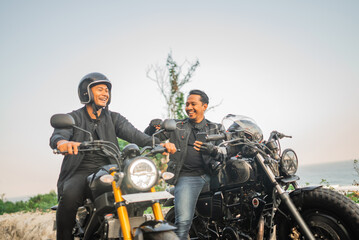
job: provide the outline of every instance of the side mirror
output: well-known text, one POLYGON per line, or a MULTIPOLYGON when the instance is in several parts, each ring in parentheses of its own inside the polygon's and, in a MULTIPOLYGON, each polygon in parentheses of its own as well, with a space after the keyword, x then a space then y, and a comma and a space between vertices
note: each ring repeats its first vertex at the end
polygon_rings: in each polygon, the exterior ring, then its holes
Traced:
POLYGON ((50 120, 50 123, 53 128, 63 129, 67 129, 72 128, 75 126, 75 121, 71 115, 67 114, 56 114, 52 116, 50 120))
POLYGON ((161 129, 153 134, 152 137, 152 147, 155 147, 155 140, 154 136, 164 131, 169 131, 167 132, 173 131, 177 128, 176 123, 176 121, 172 119, 166 119, 166 121, 165 119, 161 125, 161 129))
POLYGON ((53 128, 62 129, 68 129, 75 128, 88 134, 89 134, 89 137, 90 141, 93 141, 93 138, 91 132, 85 130, 75 125, 75 121, 71 115, 67 114, 56 114, 52 116, 50 120, 50 123, 53 128))
POLYGON ((177 126, 176 125, 176 121, 172 119, 168 119, 164 120, 164 121, 161 126, 161 130, 162 129, 166 131, 172 131, 176 130, 177 126))

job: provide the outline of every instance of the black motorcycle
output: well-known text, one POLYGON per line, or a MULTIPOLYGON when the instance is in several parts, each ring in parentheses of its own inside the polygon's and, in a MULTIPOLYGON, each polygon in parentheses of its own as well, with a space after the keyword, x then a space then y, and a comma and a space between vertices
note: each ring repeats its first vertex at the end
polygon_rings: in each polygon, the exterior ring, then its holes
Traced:
MULTIPOLYGON (((206 137, 206 141, 223 140, 220 146, 226 149, 227 153, 212 175, 210 184, 204 187, 197 202, 195 214, 189 235, 191 239, 224 239, 228 240, 251 239, 309 239, 350 240, 359 239, 359 207, 351 200, 338 192, 319 186, 299 187, 297 183, 299 177, 295 175, 298 167, 298 161, 296 153, 291 149, 281 151, 279 139, 290 137, 274 130, 267 141, 262 141, 263 137, 262 131, 252 119, 236 115, 227 115, 222 122, 227 132, 217 135, 210 135, 206 137)), ((165 217, 170 223, 175 221, 175 212, 173 207, 165 217)), ((164 206, 173 206, 173 200, 168 200, 164 206)))
MULTIPOLYGON (((163 153, 166 149, 160 145, 144 147, 141 151, 136 144, 130 144, 125 147, 121 153, 118 147, 111 142, 100 140, 92 140, 91 133, 87 132, 91 141, 83 142, 79 147, 79 152, 85 152, 87 151, 96 152, 114 160, 118 164, 108 165, 104 166, 95 173, 88 177, 88 195, 83 205, 78 209, 76 223, 73 233, 74 239, 100 239, 105 240, 114 239, 137 240, 152 239, 173 240, 178 238, 173 231, 176 229, 173 225, 164 220, 159 200, 172 198, 173 196, 166 191, 156 192, 154 187, 158 182, 160 178, 167 180, 174 176, 167 172, 160 173, 153 162, 148 156, 152 156, 158 153, 163 153), (151 205, 154 217, 147 217, 142 213, 151 205)), ((51 117, 51 125, 55 128, 72 128, 74 127, 86 132, 86 131, 75 126, 74 118, 67 114, 57 114, 51 117)), ((166 120, 162 126, 162 130, 170 131, 175 129, 176 125, 173 120, 166 120)), ((53 153, 60 153, 56 149, 53 153)), ((57 206, 52 209, 56 210, 57 206)))

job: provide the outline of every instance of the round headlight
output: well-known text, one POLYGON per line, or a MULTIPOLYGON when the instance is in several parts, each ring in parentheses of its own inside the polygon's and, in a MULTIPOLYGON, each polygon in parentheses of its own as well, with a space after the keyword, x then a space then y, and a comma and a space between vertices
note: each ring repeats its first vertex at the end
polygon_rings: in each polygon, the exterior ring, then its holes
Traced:
POLYGON ((291 149, 287 149, 283 151, 282 156, 280 162, 280 166, 283 173, 287 175, 293 175, 297 172, 298 166, 298 159, 296 153, 291 149))
POLYGON ((159 175, 158 171, 155 165, 151 160, 144 158, 137 158, 132 161, 127 168, 126 174, 127 176, 126 177, 128 181, 131 188, 134 188, 139 191, 147 191, 149 190, 157 183, 159 175))

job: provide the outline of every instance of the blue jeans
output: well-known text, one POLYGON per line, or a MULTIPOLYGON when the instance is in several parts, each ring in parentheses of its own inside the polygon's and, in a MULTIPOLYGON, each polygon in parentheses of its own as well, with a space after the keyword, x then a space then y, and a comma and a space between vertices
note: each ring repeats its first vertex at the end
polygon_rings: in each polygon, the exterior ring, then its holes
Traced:
POLYGON ((191 226, 193 217, 195 212, 196 203, 200 193, 205 183, 209 182, 210 178, 208 175, 204 175, 200 176, 185 176, 179 177, 177 184, 176 184, 174 193, 175 199, 175 224, 177 228, 176 233, 180 240, 184 240, 186 239, 191 226))

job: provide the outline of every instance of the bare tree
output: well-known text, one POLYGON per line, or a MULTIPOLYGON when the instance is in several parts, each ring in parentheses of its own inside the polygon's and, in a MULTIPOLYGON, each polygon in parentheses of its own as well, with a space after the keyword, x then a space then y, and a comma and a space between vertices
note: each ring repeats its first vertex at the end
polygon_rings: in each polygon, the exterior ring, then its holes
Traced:
POLYGON ((192 63, 186 60, 180 65, 175 61, 174 61, 172 56, 172 52, 170 52, 167 58, 165 67, 158 65, 151 65, 147 71, 147 77, 156 83, 160 91, 166 102, 167 106, 167 117, 172 118, 181 119, 186 117, 185 113, 183 109, 185 103, 184 100, 184 94, 182 90, 181 90, 184 85, 191 81, 192 76, 199 65, 199 61, 192 63))
MULTIPOLYGON (((180 66, 175 60, 174 62, 172 55, 172 51, 168 55, 165 67, 158 64, 152 65, 148 68, 147 73, 148 78, 156 83, 160 91, 166 102, 167 110, 167 118, 182 119, 186 117, 184 110, 185 101, 184 98, 184 92, 180 89, 182 89, 184 85, 190 82, 193 75, 199 65, 199 61, 197 59, 193 64, 186 59, 180 66)), ((154 160, 161 171, 165 171, 167 168, 167 162, 169 161, 168 154, 167 157, 162 157, 160 156, 154 160)), ((164 189, 163 183, 157 186, 161 189, 164 189)), ((214 108, 219 105, 217 105, 207 109, 207 111, 214 108)))

